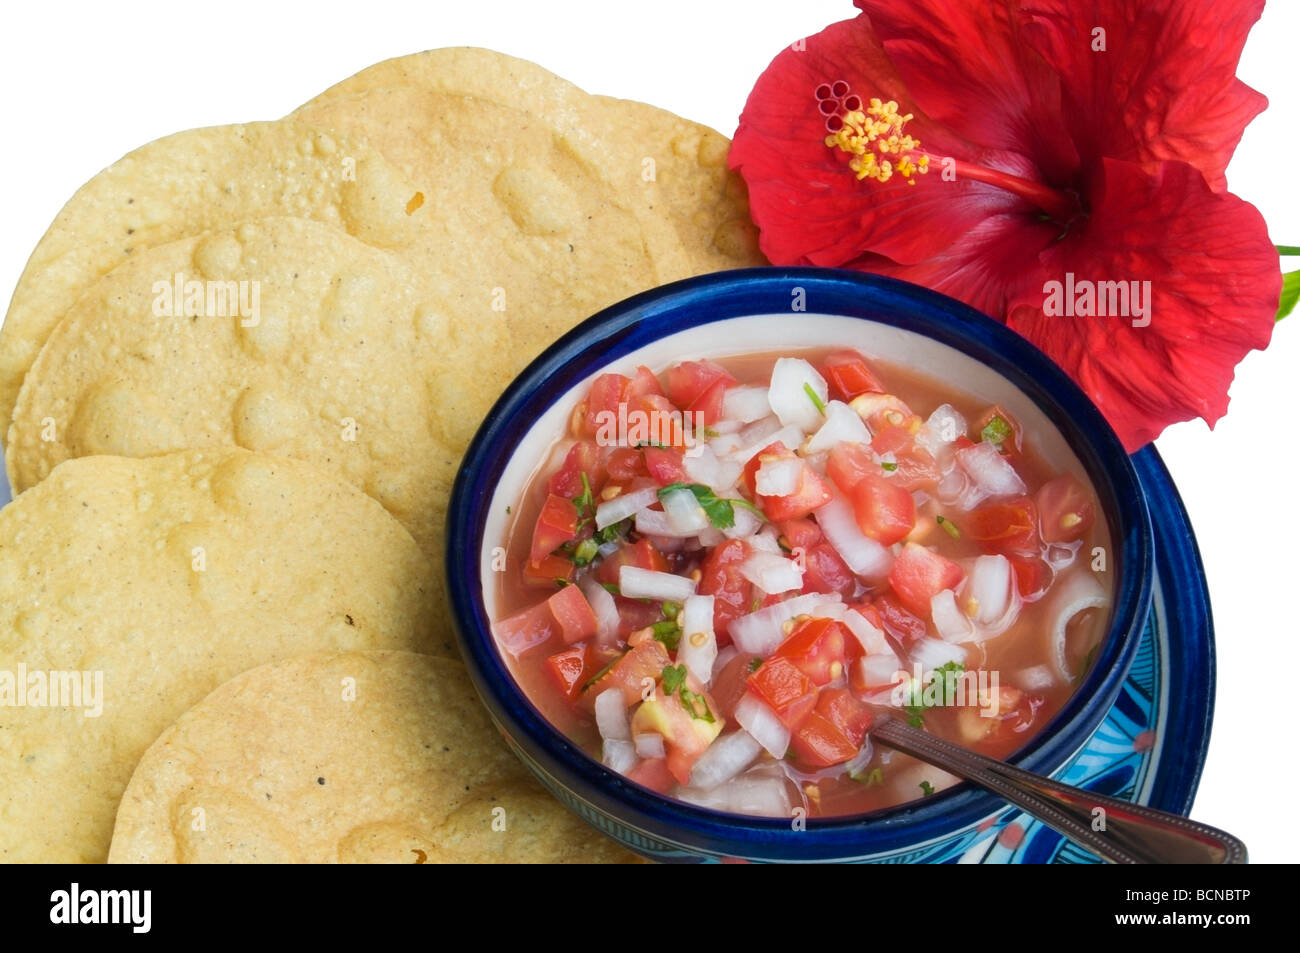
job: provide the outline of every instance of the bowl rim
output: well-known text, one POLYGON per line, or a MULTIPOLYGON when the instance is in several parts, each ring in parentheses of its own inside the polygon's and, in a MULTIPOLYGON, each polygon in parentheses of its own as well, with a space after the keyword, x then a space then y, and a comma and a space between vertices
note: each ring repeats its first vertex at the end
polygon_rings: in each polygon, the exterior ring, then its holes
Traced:
POLYGON ((680 331, 733 318, 790 312, 791 289, 802 286, 808 313, 871 321, 917 333, 959 350, 1007 379, 1033 401, 1066 438, 1093 483, 1110 528, 1115 586, 1111 624, 1090 672, 1054 717, 1008 760, 1016 766, 1043 774, 1060 769, 1080 749, 1114 704, 1137 649, 1151 603, 1153 560, 1152 528, 1138 474, 1115 434, 1093 403, 1051 359, 1013 331, 957 300, 900 280, 840 269, 765 267, 702 275, 652 289, 608 307, 566 333, 520 372, 488 414, 465 453, 449 501, 445 564, 454 628, 472 680, 497 725, 530 766, 586 806, 641 833, 689 851, 761 859, 834 859, 901 851, 953 833, 1006 809, 1004 801, 965 782, 930 797, 862 814, 806 819, 803 830, 794 830, 790 819, 731 814, 695 806, 642 788, 603 766, 554 728, 519 689, 492 637, 482 598, 481 548, 489 504, 508 459, 541 414, 581 381, 639 348, 680 331))

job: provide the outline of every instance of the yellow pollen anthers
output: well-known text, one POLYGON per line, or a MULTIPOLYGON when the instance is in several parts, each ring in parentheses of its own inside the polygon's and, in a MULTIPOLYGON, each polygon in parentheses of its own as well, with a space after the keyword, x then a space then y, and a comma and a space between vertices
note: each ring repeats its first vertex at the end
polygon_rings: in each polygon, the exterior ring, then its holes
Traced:
POLYGON ((905 124, 914 118, 912 114, 899 114, 897 102, 872 98, 865 109, 846 112, 840 117, 842 125, 824 138, 827 147, 838 149, 850 155, 849 165, 859 181, 868 177, 884 184, 896 173, 905 178, 909 185, 915 185, 915 175, 928 173, 929 156, 924 154, 914 158, 914 153, 922 147, 920 141, 903 132, 905 124))

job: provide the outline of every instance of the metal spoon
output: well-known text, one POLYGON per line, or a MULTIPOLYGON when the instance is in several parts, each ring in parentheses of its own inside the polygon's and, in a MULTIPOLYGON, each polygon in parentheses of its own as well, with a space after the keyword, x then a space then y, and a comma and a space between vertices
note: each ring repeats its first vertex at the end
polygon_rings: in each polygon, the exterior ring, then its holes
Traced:
POLYGON ((1058 832, 1110 862, 1130 864, 1157 863, 1236 864, 1248 862, 1245 843, 1224 831, 1176 815, 1065 785, 968 750, 886 715, 878 715, 870 731, 873 739, 972 782, 996 794, 1058 832))

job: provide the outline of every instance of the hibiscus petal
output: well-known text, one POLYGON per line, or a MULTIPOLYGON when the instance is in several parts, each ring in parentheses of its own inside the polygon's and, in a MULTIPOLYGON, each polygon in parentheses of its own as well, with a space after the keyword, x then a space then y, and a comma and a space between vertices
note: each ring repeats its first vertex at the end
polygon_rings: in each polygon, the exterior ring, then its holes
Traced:
POLYGON ((1233 194, 1213 192, 1198 169, 1181 162, 1165 161, 1150 171, 1136 163, 1106 159, 1090 197, 1090 220, 1040 254, 1036 287, 1024 286, 1009 306, 1007 323, 1047 353, 1075 379, 1107 417, 1128 450, 1134 451, 1154 439, 1169 424, 1199 416, 1212 426, 1226 411, 1234 367, 1248 351, 1268 346, 1281 287, 1277 255, 1259 211, 1233 194), (1075 281, 1150 281, 1148 325, 1140 328, 1128 317, 1071 317, 1044 313, 1049 281, 1065 282, 1069 272, 1075 281))
POLYGON ((841 265, 869 251, 905 263, 920 261, 947 247, 990 214, 1028 207, 1022 199, 995 187, 962 178, 946 180, 937 162, 911 186, 900 174, 884 183, 857 179, 846 163, 848 157, 825 144, 827 118, 819 113, 815 89, 842 79, 858 97, 898 101, 901 112, 915 114, 907 129, 933 157, 950 155, 1019 174, 1030 171, 1022 157, 983 150, 962 140, 918 112, 863 16, 833 25, 804 41, 802 49, 788 48, 780 53, 758 80, 748 100, 733 140, 729 162, 747 181, 752 219, 760 230, 760 247, 773 264, 841 265))
POLYGON ((1030 158, 1049 185, 1067 184, 1077 172, 1079 160, 1062 115, 1059 77, 1051 65, 1019 39, 1020 19, 1011 0, 929 0, 925 3, 900 3, 895 0, 855 0, 855 5, 868 14, 872 26, 919 108, 934 120, 948 125, 959 135, 986 148, 1019 152, 1030 158))
POLYGON ((1215 190, 1226 190, 1225 169, 1246 125, 1267 106, 1267 99, 1234 77, 1248 32, 1261 15, 1264 0, 1071 0, 1024 0, 1020 3, 1025 41, 1058 69, 1067 100, 1076 107, 1066 110, 1082 150, 1147 163, 1174 158, 1198 167, 1215 190), (1093 49, 1099 39, 1105 42, 1105 51, 1093 49))

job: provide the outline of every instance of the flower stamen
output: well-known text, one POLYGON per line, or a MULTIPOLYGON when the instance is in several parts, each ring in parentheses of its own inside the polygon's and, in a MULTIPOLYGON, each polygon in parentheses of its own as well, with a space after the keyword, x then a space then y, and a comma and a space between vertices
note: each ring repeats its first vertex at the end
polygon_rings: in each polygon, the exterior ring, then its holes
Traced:
POLYGON ((819 108, 824 114, 829 105, 836 104, 842 108, 828 120, 825 144, 850 156, 848 164, 859 181, 868 178, 885 184, 897 173, 914 186, 916 175, 928 173, 930 156, 921 151, 921 142, 905 132, 904 127, 914 116, 910 113, 900 115, 897 102, 871 98, 863 110, 860 97, 847 94, 847 83, 846 94, 833 100, 819 100, 819 108))

